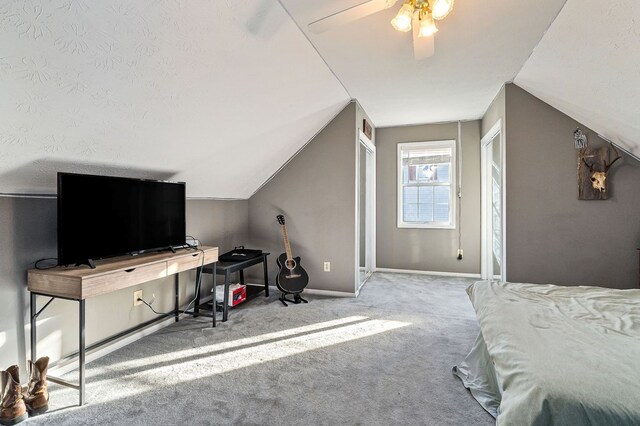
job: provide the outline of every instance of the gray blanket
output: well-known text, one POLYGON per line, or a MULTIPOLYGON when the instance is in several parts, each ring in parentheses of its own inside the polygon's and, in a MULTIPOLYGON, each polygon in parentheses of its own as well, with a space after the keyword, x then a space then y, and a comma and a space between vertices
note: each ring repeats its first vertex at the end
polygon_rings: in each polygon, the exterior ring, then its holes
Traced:
POLYGON ((640 290, 614 290, 595 287, 565 287, 542 285, 489 282, 483 281, 470 286, 468 293, 477 314, 481 333, 471 353, 454 371, 483 406, 495 416, 497 425, 640 425, 640 290))

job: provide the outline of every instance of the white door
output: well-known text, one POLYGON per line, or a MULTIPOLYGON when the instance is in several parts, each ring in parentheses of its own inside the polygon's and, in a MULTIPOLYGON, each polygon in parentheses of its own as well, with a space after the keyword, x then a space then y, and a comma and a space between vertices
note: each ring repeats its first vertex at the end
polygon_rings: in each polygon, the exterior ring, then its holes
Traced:
POLYGON ((375 147, 368 138, 361 133, 358 148, 358 153, 357 166, 358 178, 357 191, 358 195, 357 204, 357 211, 358 233, 356 246, 358 247, 357 260, 357 276, 356 293, 360 288, 372 274, 375 268, 375 147))
POLYGON ((506 275, 505 270, 504 201, 504 143, 501 131, 501 122, 499 121, 485 136, 482 140, 481 154, 482 206, 482 221, 481 274, 483 279, 492 279, 505 280, 506 275))

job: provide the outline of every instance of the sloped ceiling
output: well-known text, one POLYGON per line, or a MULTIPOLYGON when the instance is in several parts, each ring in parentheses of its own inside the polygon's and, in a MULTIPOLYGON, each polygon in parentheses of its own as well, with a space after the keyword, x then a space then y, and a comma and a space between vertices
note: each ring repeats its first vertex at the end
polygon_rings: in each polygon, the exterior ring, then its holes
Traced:
POLYGON ((55 193, 55 171, 99 173, 186 181, 189 197, 247 198, 347 103, 350 97, 277 1, 142 0, 14 0, 0 3, 0 193, 55 193))
POLYGON ((448 17, 438 23, 439 31, 435 36, 435 55, 421 62, 413 59, 412 34, 395 31, 389 23, 403 3, 399 1, 391 8, 320 34, 309 33, 308 24, 323 17, 363 2, 362 0, 281 0, 294 19, 310 39, 353 97, 357 98, 377 127, 481 118, 504 83, 514 78, 562 7, 566 0, 482 0, 456 0, 454 8, 448 17))
POLYGON ((398 33, 388 24, 400 5, 322 34, 310 34, 306 26, 311 22, 364 0, 173 0, 0 0, 0 193, 55 193, 55 172, 67 171, 186 181, 190 197, 247 198, 355 96, 378 127, 480 118, 504 82, 513 80, 528 91, 634 153, 640 155, 640 3, 634 0, 621 0, 611 3, 588 0, 565 1, 457 0, 452 14, 439 24, 434 56, 424 61, 413 60, 410 34, 398 33))
POLYGON ((551 105, 640 157, 640 3, 636 0, 618 0, 610 3, 597 0, 568 0, 562 11, 515 79, 515 83, 551 105))

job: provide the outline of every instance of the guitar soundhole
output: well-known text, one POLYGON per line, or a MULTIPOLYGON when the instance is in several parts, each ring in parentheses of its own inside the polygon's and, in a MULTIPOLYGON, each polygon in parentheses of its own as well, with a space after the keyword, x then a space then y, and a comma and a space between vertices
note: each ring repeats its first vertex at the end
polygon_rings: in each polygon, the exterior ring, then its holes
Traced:
POLYGON ((296 265, 296 261, 292 259, 288 259, 286 262, 286 265, 287 269, 291 270, 295 269, 296 265))

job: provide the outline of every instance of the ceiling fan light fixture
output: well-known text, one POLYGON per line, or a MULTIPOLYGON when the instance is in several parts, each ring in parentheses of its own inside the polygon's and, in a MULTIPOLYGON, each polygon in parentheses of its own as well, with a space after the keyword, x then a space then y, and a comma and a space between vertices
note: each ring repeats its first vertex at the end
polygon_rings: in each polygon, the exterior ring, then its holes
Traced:
POLYGON ((443 19, 450 13, 453 8, 454 4, 454 0, 435 0, 432 9, 433 18, 437 20, 443 19))
POLYGON ((429 37, 436 33, 438 29, 433 18, 432 14, 426 14, 420 21, 420 25, 418 33, 418 37, 429 37))
POLYGON ((413 16, 415 10, 414 5, 410 2, 406 2, 408 3, 403 4, 395 18, 391 22, 392 26, 398 31, 403 32, 409 32, 412 28, 411 24, 413 16))

